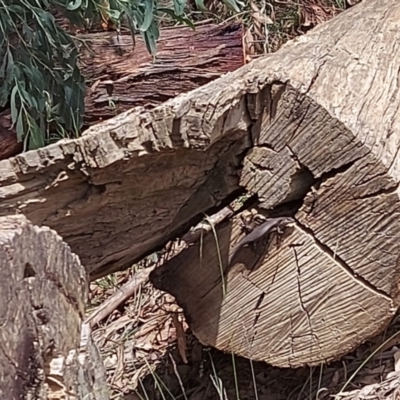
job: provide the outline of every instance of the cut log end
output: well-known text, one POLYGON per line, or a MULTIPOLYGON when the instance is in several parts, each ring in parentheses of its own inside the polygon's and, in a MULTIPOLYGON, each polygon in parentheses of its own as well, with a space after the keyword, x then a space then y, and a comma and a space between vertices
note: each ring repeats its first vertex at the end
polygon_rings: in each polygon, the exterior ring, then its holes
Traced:
POLYGON ((22 216, 0 217, 0 316, 1 322, 0 339, 0 392, 3 398, 15 399, 30 398, 54 398, 96 392, 96 399, 107 399, 104 376, 100 376, 102 369, 102 362, 96 355, 96 349, 90 338, 90 332, 85 332, 84 340, 81 344, 81 325, 88 293, 86 274, 76 255, 72 254, 69 248, 56 233, 47 228, 39 228, 33 225, 22 216))
POLYGON ((229 243, 234 243, 240 230, 238 222, 218 227, 218 245, 213 234, 208 234, 200 244, 192 246, 150 275, 155 286, 174 295, 184 310, 192 330, 203 344, 255 360, 264 361, 279 367, 298 367, 306 365, 314 365, 333 360, 351 351, 366 339, 377 334, 385 328, 395 313, 399 304, 399 291, 396 281, 388 291, 382 284, 376 286, 354 272, 339 256, 324 246, 297 221, 294 227, 287 228, 283 236, 274 236, 266 243, 241 249, 233 266, 227 271, 229 256, 229 243), (222 281, 217 246, 221 254, 226 277, 225 286, 222 281))

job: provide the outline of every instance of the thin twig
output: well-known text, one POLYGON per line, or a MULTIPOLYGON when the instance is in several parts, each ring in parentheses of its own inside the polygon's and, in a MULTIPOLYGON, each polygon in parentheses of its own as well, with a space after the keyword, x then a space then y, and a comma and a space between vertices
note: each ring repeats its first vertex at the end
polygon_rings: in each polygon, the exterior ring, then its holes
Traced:
POLYGON ((145 269, 134 275, 130 281, 129 281, 123 286, 115 293, 97 308, 85 321, 85 323, 89 323, 92 328, 96 326, 104 319, 112 313, 117 307, 123 303, 128 299, 135 294, 135 293, 142 285, 148 281, 149 275, 154 269, 156 267, 154 266, 145 269))

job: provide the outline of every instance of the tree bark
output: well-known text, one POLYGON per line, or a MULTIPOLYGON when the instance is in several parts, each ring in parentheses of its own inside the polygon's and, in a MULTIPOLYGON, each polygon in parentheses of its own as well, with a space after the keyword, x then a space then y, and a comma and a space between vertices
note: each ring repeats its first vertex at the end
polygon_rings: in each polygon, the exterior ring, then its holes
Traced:
POLYGON ((23 143, 18 141, 16 131, 10 128, 12 124, 11 117, 9 111, 5 111, 7 112, 0 113, 0 160, 8 158, 17 155, 23 151, 23 143))
POLYGON ((399 252, 397 234, 400 228, 398 187, 400 179, 399 147, 400 139, 400 93, 396 85, 400 60, 399 39, 400 4, 395 0, 367 0, 281 49, 209 84, 162 104, 151 110, 133 109, 90 129, 79 139, 62 142, 0 162, 0 214, 23 212, 35 223, 52 226, 78 255, 93 278, 131 265, 134 261, 159 248, 208 214, 229 202, 241 186, 258 195, 260 213, 292 210, 296 226, 285 231, 279 245, 273 242, 260 251, 261 264, 252 270, 245 265, 251 249, 243 249, 245 259, 227 271, 227 293, 222 293, 220 268, 226 268, 230 250, 241 235, 239 219, 232 219, 217 226, 217 237, 211 232, 153 274, 154 282, 174 295, 187 314, 192 329, 202 342, 226 351, 284 367, 318 364, 341 356, 384 329, 399 306, 399 252))
POLYGON ((86 105, 85 122, 90 125, 115 116, 136 106, 140 106, 150 109, 182 93, 186 93, 244 65, 244 57, 242 43, 243 37, 242 26, 239 22, 220 25, 208 24, 198 26, 194 32, 189 27, 166 28, 161 31, 161 37, 157 44, 157 54, 155 62, 140 39, 134 49, 131 37, 128 33, 117 37, 115 33, 82 35, 81 37, 96 56, 91 55, 84 47, 81 48, 82 68, 84 75, 94 87, 85 98, 86 105))
POLYGON ((88 291, 86 274, 78 259, 56 233, 47 228, 38 228, 21 216, 0 217, 0 311, 1 315, 0 366, 0 397, 6 399, 58 399, 69 399, 84 398, 98 400, 108 399, 102 362, 95 345, 91 340, 90 330, 87 326, 81 331, 88 291))
MULTIPOLYGON (((182 93, 188 92, 244 65, 244 58, 242 41, 243 35, 241 24, 235 22, 221 25, 209 24, 197 26, 195 32, 188 27, 168 28, 161 30, 161 37, 157 45, 157 56, 154 62, 142 39, 138 38, 134 48, 130 34, 124 33, 119 36, 114 32, 107 32, 79 35, 81 42, 81 71, 86 80, 88 88, 85 100, 85 114, 84 119, 85 127, 113 117, 136 106, 141 106, 150 109, 161 103, 182 93)), ((10 110, 0 113, 0 160, 19 154, 22 150, 22 144, 17 142, 15 130, 10 130, 11 125, 10 110)))

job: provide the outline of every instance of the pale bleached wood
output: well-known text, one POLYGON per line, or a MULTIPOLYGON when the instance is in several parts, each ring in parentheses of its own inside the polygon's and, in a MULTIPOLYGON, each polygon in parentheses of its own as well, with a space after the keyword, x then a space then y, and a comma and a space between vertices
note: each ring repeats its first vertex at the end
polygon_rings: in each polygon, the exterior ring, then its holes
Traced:
MULTIPOLYGON (((237 266, 228 273, 228 297, 220 298, 219 267, 215 260, 215 238, 207 239, 202 265, 198 264, 199 247, 194 245, 172 262, 174 281, 164 287, 173 292, 189 316, 194 331, 202 341, 227 351, 284 366, 313 365, 339 357, 384 328, 399 306, 398 263, 399 201, 398 197, 400 125, 398 80, 400 3, 396 0, 365 0, 360 4, 271 55, 260 59, 203 87, 167 102, 150 111, 135 109, 91 129, 79 140, 62 142, 37 152, 32 152, 1 163, 0 214, 23 212, 36 223, 50 226, 58 231, 77 254, 93 277, 124 267, 181 233, 211 207, 220 207, 238 188, 238 183, 260 196, 262 208, 273 209, 291 200, 302 204, 295 213, 296 227, 285 236, 281 248, 272 247, 263 265, 251 273, 237 266)), ((224 258, 237 234, 238 227, 224 224, 218 234, 224 258)))
MULTIPOLYGON (((262 88, 253 101, 254 116, 261 116, 251 128, 254 146, 245 156, 240 184, 259 195, 261 208, 272 209, 292 201, 301 201, 295 216, 296 226, 286 233, 280 246, 272 243, 258 269, 249 272, 254 256, 251 249, 243 249, 239 263, 229 270, 227 278, 227 295, 223 295, 215 238, 211 234, 202 245, 188 249, 151 276, 154 284, 174 295, 185 311, 193 331, 203 343, 230 352, 283 367, 314 365, 336 359, 384 329, 399 307, 399 250, 398 239, 400 230, 398 185, 399 181, 400 95, 397 84, 400 59, 398 22, 400 17, 400 3, 392 1, 366 1, 286 46, 270 58, 254 62, 247 72, 248 81, 255 82, 262 88)), ((238 222, 233 221, 218 228, 218 245, 223 256, 223 265, 226 269, 229 251, 238 234, 238 222)))

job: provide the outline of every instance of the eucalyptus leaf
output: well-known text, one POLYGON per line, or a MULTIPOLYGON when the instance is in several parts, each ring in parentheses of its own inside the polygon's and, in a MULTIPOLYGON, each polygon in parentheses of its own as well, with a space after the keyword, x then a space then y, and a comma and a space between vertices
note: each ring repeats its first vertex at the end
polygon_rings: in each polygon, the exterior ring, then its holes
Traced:
POLYGON ((8 11, 11 12, 15 13, 17 15, 22 16, 24 13, 24 8, 17 4, 10 4, 12 5, 8 5, 7 8, 8 11))
POLYGON ((173 10, 165 8, 159 8, 157 11, 161 13, 165 13, 167 14, 177 21, 182 23, 183 24, 188 25, 191 29, 195 30, 195 27, 193 23, 190 19, 183 17, 178 16, 175 14, 173 10))
POLYGON ((114 9, 110 9, 108 12, 109 16, 112 20, 117 21, 120 19, 122 11, 114 9))
POLYGON ((225 5, 230 9, 238 13, 240 12, 240 9, 236 0, 222 0, 225 5))
POLYGON ((26 41, 31 42, 34 37, 34 33, 30 26, 24 21, 24 22, 22 25, 22 31, 26 41))
POLYGON ((6 77, 6 73, 7 59, 9 59, 5 56, 4 56, 1 62, 0 69, 0 80, 4 79, 6 77))
POLYGON ((34 122, 32 120, 32 123, 30 131, 29 144, 28 146, 29 150, 33 150, 44 146, 45 144, 43 136, 39 126, 34 122))
POLYGON ((18 116, 17 122, 16 126, 17 138, 18 141, 22 141, 23 138, 25 133, 24 124, 23 114, 22 111, 21 111, 18 116))
POLYGON ((147 31, 150 27, 153 21, 154 17, 154 4, 153 0, 145 0, 145 4, 142 24, 140 26, 140 30, 143 31, 147 31))
POLYGON ((195 0, 195 4, 197 9, 201 11, 208 11, 204 3, 204 0, 195 0))
POLYGON ((81 6, 82 0, 70 0, 67 5, 67 10, 74 11, 78 9, 81 6))
POLYGON ((140 8, 138 7, 131 9, 131 14, 132 18, 135 22, 135 24, 138 28, 139 27, 143 24, 144 20, 144 16, 143 7, 140 8))
POLYGON ((11 86, 7 83, 0 86, 0 106, 2 106, 6 105, 9 98, 9 86, 11 86))
POLYGON ((148 30, 142 33, 142 35, 145 41, 146 46, 151 55, 155 55, 156 53, 156 42, 159 36, 159 33, 158 28, 155 22, 153 21, 152 25, 150 26, 148 30))
POLYGON ((7 82, 11 82, 14 78, 16 71, 15 65, 14 62, 14 58, 10 50, 7 53, 7 65, 6 80, 7 82))
POLYGON ((184 12, 184 11, 186 4, 186 0, 173 0, 174 4, 174 9, 175 13, 177 16, 181 16, 184 12))
POLYGON ((17 107, 16 96, 18 91, 18 87, 15 85, 12 90, 10 98, 10 103, 11 113, 12 123, 15 124, 17 120, 18 116, 18 111, 19 111, 17 107))

